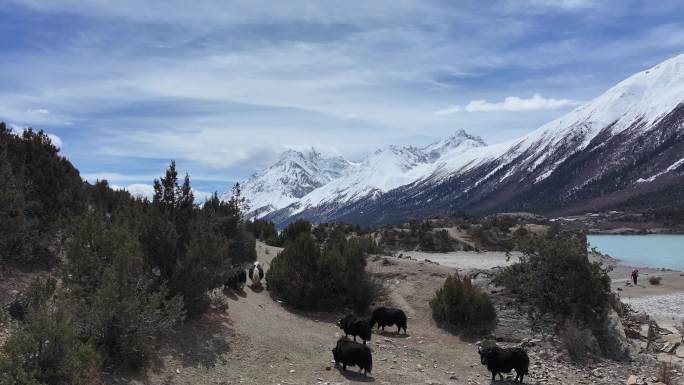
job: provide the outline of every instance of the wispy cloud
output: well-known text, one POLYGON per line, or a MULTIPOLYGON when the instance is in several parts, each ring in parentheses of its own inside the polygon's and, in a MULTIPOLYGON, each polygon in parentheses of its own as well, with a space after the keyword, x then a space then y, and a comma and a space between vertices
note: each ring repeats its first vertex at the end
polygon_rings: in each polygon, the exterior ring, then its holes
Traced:
POLYGON ((500 102, 490 102, 486 100, 475 100, 471 101, 463 107, 457 105, 436 111, 435 114, 440 115, 448 115, 464 111, 471 112, 512 111, 510 112, 526 111, 549 110, 570 106, 575 106, 581 103, 568 99, 561 99, 545 98, 538 94, 534 94, 531 98, 523 98, 515 96, 509 96, 500 102))
MULTIPOLYGON (((113 184, 110 186, 114 189, 121 190, 126 190, 132 195, 136 197, 146 198, 151 200, 154 195, 154 188, 152 185, 135 183, 133 184, 125 185, 125 186, 113 184)), ((194 188, 192 189, 195 200, 195 204, 196 203, 200 204, 211 197, 213 193, 202 191, 194 188)))
POLYGON ((587 0, 499 0, 484 8, 478 1, 457 2, 396 0, 364 2, 296 0, 286 2, 197 0, 190 6, 182 0, 102 0, 85 2, 74 0, 7 0, 0 7, 4 35, 13 38, 1 40, 0 87, 11 92, 0 93, 0 118, 22 127, 32 126, 57 135, 65 144, 64 152, 87 177, 104 177, 122 186, 151 182, 174 158, 188 169, 201 190, 228 188, 230 184, 272 161, 282 149, 311 147, 355 158, 379 146, 390 144, 427 143, 452 132, 454 127, 464 127, 494 144, 531 130, 571 108, 579 100, 588 100, 620 79, 684 50, 684 29, 676 16, 684 12, 681 1, 660 1, 657 7, 629 0, 619 5, 587 0))
POLYGON ((49 113, 50 112, 46 109, 29 109, 26 111, 30 114, 37 115, 48 115, 49 113))

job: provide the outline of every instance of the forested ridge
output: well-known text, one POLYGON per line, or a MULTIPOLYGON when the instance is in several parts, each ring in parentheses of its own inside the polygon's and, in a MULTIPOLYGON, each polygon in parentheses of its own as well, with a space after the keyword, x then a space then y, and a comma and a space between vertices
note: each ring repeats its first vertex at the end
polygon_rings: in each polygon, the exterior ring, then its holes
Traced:
POLYGON ((0 123, 0 235, 0 266, 1 270, 19 269, 37 272, 35 281, 6 308, 12 317, 3 310, 0 322, 13 331, 0 351, 0 384, 98 383, 102 368, 138 368, 145 365, 160 338, 174 330, 181 321, 201 315, 209 307, 208 291, 222 285, 225 273, 234 265, 253 261, 256 257, 253 225, 241 217, 245 203, 236 184, 231 200, 221 201, 216 194, 202 204, 195 204, 189 176, 180 179, 173 160, 164 175, 154 181, 154 195, 151 200, 131 196, 127 191, 113 190, 105 180, 90 184, 81 180, 78 170, 62 156, 44 132, 29 129, 21 133, 12 132, 5 124, 0 123))

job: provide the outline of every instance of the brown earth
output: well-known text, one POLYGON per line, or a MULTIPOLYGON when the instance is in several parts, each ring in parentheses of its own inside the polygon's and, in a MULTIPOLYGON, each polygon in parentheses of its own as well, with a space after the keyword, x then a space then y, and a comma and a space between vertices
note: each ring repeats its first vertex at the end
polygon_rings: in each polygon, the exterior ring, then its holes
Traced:
MULTIPOLYGON (((429 301, 446 276, 458 270, 462 273, 471 267, 472 258, 450 262, 448 266, 405 258, 383 258, 372 258, 368 265, 369 272, 384 283, 387 295, 379 302, 404 309, 409 317, 407 335, 395 334, 392 327, 381 335, 375 330, 370 344, 374 362, 372 375, 366 378, 352 367, 346 373, 335 367, 330 352, 341 332, 335 323, 342 314, 296 312, 272 299, 267 291, 247 286, 243 293, 214 291, 214 308, 201 318, 187 323, 174 335, 159 346, 158 354, 145 372, 136 374, 108 374, 105 381, 110 384, 208 384, 345 384, 361 382, 384 384, 490 384, 490 374, 479 362, 475 341, 460 338, 437 327, 431 317, 429 301)), ((511 345, 525 344, 531 359, 530 375, 525 382, 532 384, 622 384, 631 373, 652 380, 656 364, 647 354, 630 363, 603 361, 587 366, 570 365, 559 341, 547 330, 533 329, 531 321, 505 298, 494 294, 499 319, 494 334, 511 345)), ((0 281, 0 299, 6 304, 16 292, 25 289, 35 273, 3 272, 0 281)), ((679 274, 666 274, 661 288, 634 288, 622 295, 637 296, 640 291, 679 289, 679 274)), ((258 243, 258 257, 266 267, 280 249, 258 243)), ((485 277, 475 282, 492 291, 485 277)), ((620 284, 614 270, 615 285, 620 284)), ((482 254, 475 254, 479 258, 488 258, 482 254)), ((0 340, 7 336, 0 332, 0 340)))
MULTIPOLYGON (((371 274, 384 282, 387 295, 381 302, 404 309, 409 317, 407 335, 395 334, 393 327, 379 335, 375 330, 370 343, 373 353, 373 372, 367 378, 352 367, 345 373, 334 366, 331 351, 341 331, 335 323, 341 314, 295 312, 273 300, 266 291, 246 287, 244 293, 227 293, 225 310, 217 308, 196 321, 188 323, 167 343, 160 347, 158 359, 144 374, 132 376, 109 376, 109 384, 312 384, 346 384, 360 382, 371 382, 381 384, 490 384, 490 373, 480 364, 475 341, 462 339, 437 327, 431 317, 429 301, 446 276, 457 269, 432 263, 396 258, 375 258, 367 267, 371 274)), ((496 335, 503 336, 513 344, 524 340, 531 357, 530 377, 526 377, 526 383, 553 384, 568 384, 585 383, 608 384, 623 383, 632 372, 644 377, 651 375, 654 368, 639 361, 632 363, 599 363, 585 368, 567 364, 553 337, 533 332, 524 316, 506 304, 497 303, 499 318, 496 335)), ((258 244, 258 258, 267 266, 279 249, 258 244)), ((216 298, 223 298, 223 293, 216 293, 216 298)))

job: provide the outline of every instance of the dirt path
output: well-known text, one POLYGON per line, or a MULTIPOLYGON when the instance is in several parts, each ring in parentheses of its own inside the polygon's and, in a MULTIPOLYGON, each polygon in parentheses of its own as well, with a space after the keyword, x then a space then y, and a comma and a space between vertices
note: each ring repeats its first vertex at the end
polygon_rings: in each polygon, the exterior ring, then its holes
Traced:
MULTIPOLYGON (((393 264, 387 266, 378 261, 369 263, 368 270, 384 281, 388 289, 387 303, 405 309, 409 318, 407 335, 397 335, 389 329, 383 334, 373 333, 371 344, 374 362, 372 376, 364 377, 352 368, 346 372, 339 371, 331 361, 331 351, 341 331, 336 324, 339 314, 301 314, 288 310, 284 305, 273 300, 265 290, 261 291, 247 287, 244 294, 228 296, 226 311, 215 310, 182 329, 173 344, 160 348, 160 360, 144 375, 133 378, 111 378, 110 383, 163 384, 343 384, 358 382, 374 382, 380 384, 477 384, 487 378, 487 372, 480 364, 475 345, 443 331, 435 326, 430 314, 429 300, 452 268, 419 262, 393 259, 393 264)), ((258 249, 259 260, 268 263, 277 253, 277 249, 259 244, 258 249)))
MULTIPOLYGON (((432 319, 429 301, 448 273, 454 273, 456 268, 413 260, 395 258, 381 259, 368 263, 368 271, 382 281, 387 290, 385 298, 376 305, 386 304, 403 308, 409 317, 407 335, 395 334, 392 327, 382 334, 374 331, 370 345, 373 352, 373 376, 365 377, 352 367, 344 373, 333 365, 331 351, 341 331, 335 323, 341 314, 301 314, 290 310, 270 297, 267 291, 252 290, 249 286, 239 295, 228 294, 226 310, 215 309, 196 321, 187 324, 170 343, 159 350, 159 359, 145 374, 134 377, 109 378, 109 383, 218 385, 237 384, 347 384, 361 382, 371 382, 379 384, 460 384, 473 385, 490 384, 490 375, 480 363, 475 344, 448 333, 437 327, 432 319)), ((544 362, 554 357, 538 346, 535 352, 530 352, 532 361, 531 374, 546 384, 572 384, 566 380, 584 372, 573 368, 539 369, 540 354, 545 354, 544 362)), ((513 318, 503 317, 495 333, 519 339, 529 338, 529 327, 513 318)), ((257 257, 267 266, 278 250, 259 244, 257 257)), ((604 378, 623 378, 625 373, 615 373, 604 378)), ((533 377, 525 383, 538 383, 533 377)), ((581 380, 588 381, 588 370, 581 380)), ((496 382, 503 385, 513 382, 496 382)), ((506 309, 498 309, 502 315, 506 309)), ((628 366, 623 372, 631 370, 628 366)))

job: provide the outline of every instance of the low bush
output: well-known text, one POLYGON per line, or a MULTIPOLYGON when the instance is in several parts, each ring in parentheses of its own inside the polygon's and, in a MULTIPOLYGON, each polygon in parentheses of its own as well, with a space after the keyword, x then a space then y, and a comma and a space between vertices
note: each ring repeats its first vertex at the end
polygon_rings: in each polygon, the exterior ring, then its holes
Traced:
POLYGON ((660 285, 662 280, 662 277, 658 276, 650 276, 648 280, 651 285, 660 285))
MULTIPOLYGON (((543 313, 551 314, 561 321, 572 322, 572 326, 565 326, 561 331, 570 355, 578 359, 584 359, 582 350, 587 350, 587 344, 594 346, 592 341, 597 341, 602 354, 609 356, 613 355, 611 346, 615 346, 614 336, 607 334, 605 329, 610 307, 610 278, 600 264, 589 260, 586 238, 583 234, 553 228, 544 234, 526 237, 519 245, 523 255, 518 263, 509 266, 495 276, 494 283, 508 287, 517 296, 518 300, 530 305, 543 313)), ((565 325, 560 323, 561 329, 565 325)))
POLYGON ((26 327, 18 331, 7 341, 0 359, 0 384, 24 384, 28 385, 57 384, 91 385, 99 383, 99 357, 93 347, 80 341, 74 331, 68 324, 43 316, 37 316, 26 327))
POLYGON ((451 331, 468 335, 479 335, 486 334, 494 328, 496 321, 496 313, 489 295, 481 289, 473 285, 471 279, 467 276, 462 278, 457 274, 447 277, 443 287, 439 288, 430 303, 434 320, 441 326, 451 331))
POLYGON ((81 339, 69 315, 53 304, 43 304, 36 308, 32 308, 24 322, 19 323, 2 348, 0 355, 0 385, 24 384, 29 385, 59 385, 63 384, 84 385, 95 385, 101 383, 99 374, 101 362, 100 356, 93 345, 81 339))
POLYGON ((603 319, 609 307, 610 279, 599 263, 591 262, 588 258, 586 237, 582 234, 555 229, 543 235, 533 237, 520 246, 523 254, 519 262, 509 266, 496 275, 494 280, 496 284, 508 287, 516 294, 521 301, 532 305, 544 312, 591 324, 603 319))
POLYGON ((275 257, 267 274, 267 287, 273 296, 285 301, 293 307, 305 309, 331 310, 348 306, 360 311, 365 310, 371 303, 375 289, 365 270, 366 264, 364 246, 356 239, 340 239, 329 242, 322 248, 310 232, 303 229, 295 240, 285 242, 285 249, 275 257))
POLYGON ((98 217, 89 215, 83 218, 81 225, 68 244, 67 250, 69 257, 65 263, 63 280, 69 302, 61 305, 72 313, 81 315, 74 321, 83 340, 91 341, 93 345, 102 355, 106 365, 127 368, 138 368, 144 365, 155 348, 154 343, 158 336, 170 333, 172 329, 184 316, 183 302, 180 296, 171 296, 165 285, 157 283, 153 275, 146 273, 145 259, 139 241, 126 225, 105 225, 98 217))

